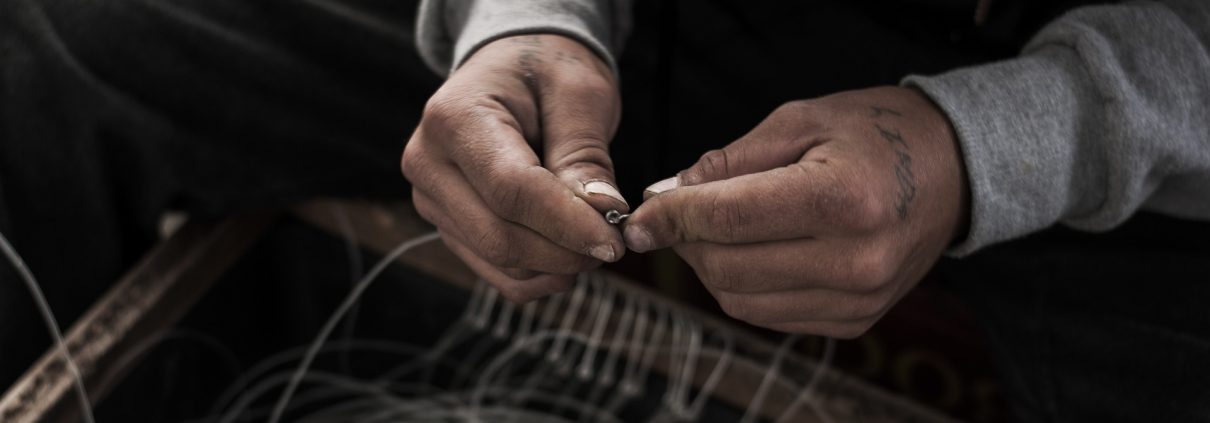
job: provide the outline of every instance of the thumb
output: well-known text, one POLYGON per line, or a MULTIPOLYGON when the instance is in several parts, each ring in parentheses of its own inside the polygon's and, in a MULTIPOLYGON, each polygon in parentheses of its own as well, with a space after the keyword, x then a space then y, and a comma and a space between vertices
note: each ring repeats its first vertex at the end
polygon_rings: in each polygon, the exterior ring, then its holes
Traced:
POLYGON ((625 213, 630 211, 629 205, 620 193, 616 185, 612 161, 609 155, 609 144, 618 120, 620 109, 615 88, 610 84, 583 84, 567 87, 560 87, 542 100, 543 120, 542 124, 544 152, 546 167, 562 180, 578 196, 600 212, 615 210, 625 213))
POLYGON ((644 200, 660 193, 683 186, 690 186, 733 178, 739 176, 757 173, 789 165, 799 161, 808 150, 817 143, 813 141, 814 137, 805 137, 781 130, 782 125, 772 124, 767 120, 744 136, 721 149, 711 150, 702 155, 696 163, 672 177, 655 183, 644 190, 644 200))
POLYGON ((769 170, 798 162, 811 145, 803 139, 784 139, 763 137, 756 130, 723 148, 706 152, 695 164, 678 174, 682 185, 696 185, 769 170))

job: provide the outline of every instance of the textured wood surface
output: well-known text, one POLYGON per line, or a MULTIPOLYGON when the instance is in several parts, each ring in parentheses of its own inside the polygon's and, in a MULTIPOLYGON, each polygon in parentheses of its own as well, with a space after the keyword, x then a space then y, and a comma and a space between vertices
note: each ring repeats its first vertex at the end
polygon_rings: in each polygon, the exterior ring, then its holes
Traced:
MULTIPOLYGON (((143 341, 155 338, 174 325, 208 289, 264 232, 274 220, 275 213, 259 213, 234 217, 219 223, 188 223, 154 248, 86 312, 65 334, 65 343, 80 371, 91 402, 95 404, 117 383, 137 360, 132 356, 143 341)), ((80 417, 73 379, 58 349, 52 346, 0 399, 0 423, 77 422, 80 417)))

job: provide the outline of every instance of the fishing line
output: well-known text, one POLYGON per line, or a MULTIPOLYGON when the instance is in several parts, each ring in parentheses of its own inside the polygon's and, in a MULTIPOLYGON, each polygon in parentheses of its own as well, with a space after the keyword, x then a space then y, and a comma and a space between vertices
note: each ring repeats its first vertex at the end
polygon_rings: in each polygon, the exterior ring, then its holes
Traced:
POLYGON ((371 270, 354 288, 322 328, 303 359, 278 401, 268 423, 278 423, 293 393, 301 382, 315 357, 328 337, 344 315, 357 301, 375 279, 386 267, 400 256, 415 247, 439 238, 439 233, 433 232, 402 243, 378 262, 371 270))
MULTIPOLYGON (((355 286, 356 282, 361 279, 364 269, 364 265, 356 234, 343 204, 339 203, 333 203, 331 209, 333 218, 344 242, 348 266, 350 287, 355 286)), ((360 313, 360 305, 358 304, 351 309, 342 329, 344 340, 352 339, 360 313)), ((348 373, 351 369, 349 354, 344 354, 339 359, 343 370, 348 373)))
MULTIPOLYGON (((220 421, 229 421, 234 418, 223 413, 233 401, 237 399, 253 381, 268 373, 273 369, 291 362, 306 354, 308 346, 299 346, 280 352, 261 361, 242 375, 224 391, 208 414, 212 416, 224 414, 220 421)), ((341 341, 326 345, 320 350, 320 354, 325 354, 346 351, 365 351, 414 357, 427 353, 425 348, 392 341, 370 340, 355 340, 341 341)), ((432 359, 432 364, 454 368, 458 364, 445 357, 432 359)))
MULTIPOLYGON (((285 387, 269 414, 269 423, 279 422, 286 412, 324 401, 330 403, 295 420, 302 423, 405 421, 564 421, 569 411, 581 421, 618 421, 617 412, 632 399, 642 394, 653 365, 666 359, 668 379, 662 401, 649 421, 697 419, 735 357, 733 338, 725 330, 706 337, 702 325, 679 313, 649 302, 640 294, 619 291, 595 275, 581 274, 573 292, 548 298, 543 307, 533 303, 518 307, 500 298, 499 292, 480 281, 475 285, 463 313, 427 352, 415 351, 414 358, 369 383, 310 369, 335 327, 384 268, 411 248, 438 238, 434 233, 402 243, 362 278, 326 322, 293 371, 276 372, 243 393, 224 416, 224 423, 248 418, 243 412, 259 398, 284 383, 285 387), (426 366, 473 337, 469 357, 457 363, 450 388, 423 397, 437 387, 430 382, 434 366, 426 366), (696 391, 692 383, 704 357, 714 358, 714 368, 696 391), (394 382, 420 368, 426 369, 420 383, 394 382), (305 382, 309 389, 294 404, 290 400, 305 382), (472 371, 478 374, 477 382, 460 390, 472 371), (489 348, 504 346, 504 351, 484 360, 489 348), (601 394, 616 380, 612 394, 601 402, 601 394), (543 405, 555 412, 537 412, 531 407, 543 405), (617 364, 621 356, 626 356, 624 367, 617 364), (532 364, 517 360, 525 355, 532 364), (662 345, 667 337, 672 346, 662 345), (547 347, 539 354, 539 345, 547 347)), ((751 423, 774 385, 787 385, 779 374, 782 362, 799 336, 789 336, 778 350, 742 420, 751 423)), ((822 363, 781 420, 804 404, 821 414, 812 396, 832 354, 832 341, 828 339, 822 363)), ((235 386, 240 386, 282 363, 261 366, 235 386)))
MULTIPOLYGON (((575 332, 565 332, 557 330, 546 330, 538 332, 522 342, 513 344, 507 349, 494 357, 481 372, 479 381, 470 396, 470 411, 473 416, 477 409, 483 408, 490 393, 498 389, 510 394, 515 394, 515 390, 493 386, 492 379, 507 380, 507 375, 502 374, 513 359, 525 352, 529 345, 546 343, 561 339, 582 345, 592 342, 590 336, 575 332)), ((694 349, 694 355, 716 358, 716 363, 728 362, 727 356, 732 353, 729 349, 720 350, 712 348, 706 349, 696 349, 692 346, 680 345, 661 345, 650 349, 655 354, 666 354, 673 356, 694 349)), ((699 394, 709 398, 716 384, 707 383, 702 386, 699 394)), ((612 347, 614 343, 623 346, 636 343, 652 344, 648 342, 631 340, 623 342, 610 342, 604 347, 612 347)), ((615 415, 617 413, 592 405, 595 409, 593 414, 615 415)), ((690 383, 690 381, 672 379, 668 382, 678 385, 690 383)), ((712 374, 721 373, 717 364, 712 374)), ((573 404, 575 401, 564 401, 563 404, 573 404)), ((670 373, 669 377, 676 377, 670 373)))
POLYGON ((761 409, 771 387, 775 377, 780 370, 781 364, 783 360, 788 354, 792 347, 802 336, 793 334, 786 337, 776 351, 774 355, 771 363, 762 380, 749 406, 739 423, 750 423, 754 422, 756 417, 761 409))
POLYGON ((802 404, 809 404, 818 417, 826 423, 832 421, 811 396, 823 378, 824 373, 827 372, 833 358, 836 341, 832 338, 825 338, 824 350, 821 358, 812 376, 796 398, 783 412, 775 422, 779 423, 784 422, 789 422, 789 419, 797 413, 802 404))
POLYGON ((75 389, 80 404, 82 419, 87 423, 95 423, 91 405, 80 372, 65 343, 58 324, 42 292, 38 283, 24 261, 12 246, 4 235, 0 232, 0 246, 8 260, 16 270, 28 289, 35 302, 60 354, 73 378, 75 389))

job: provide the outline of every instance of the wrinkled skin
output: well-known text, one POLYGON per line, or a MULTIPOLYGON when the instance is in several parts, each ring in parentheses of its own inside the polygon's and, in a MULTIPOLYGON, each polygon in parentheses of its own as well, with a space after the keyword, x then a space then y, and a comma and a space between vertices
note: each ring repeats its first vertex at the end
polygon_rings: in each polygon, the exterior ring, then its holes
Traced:
POLYGON ((626 247, 638 252, 670 247, 690 264, 726 312, 737 319, 776 330, 847 338, 862 334, 920 280, 950 243, 964 234, 969 206, 965 175, 955 136, 945 116, 923 94, 907 88, 881 87, 786 103, 745 136, 722 149, 708 152, 693 167, 648 188, 648 197, 624 224, 624 237, 601 217, 607 209, 630 210, 617 191, 607 148, 620 116, 620 100, 612 71, 585 47, 555 34, 505 38, 489 44, 471 56, 430 100, 423 119, 404 152, 403 171, 413 185, 413 199, 421 215, 436 225, 450 248, 509 299, 520 302, 568 289, 573 274, 620 258, 626 247))
POLYGON ((688 169, 647 189, 649 197, 628 220, 624 236, 630 248, 639 252, 670 246, 687 261, 729 316, 779 331, 849 338, 863 333, 924 276, 947 246, 964 232, 968 203, 962 163, 948 120, 920 92, 896 86, 846 92, 818 99, 792 102, 780 107, 748 134, 722 149, 709 152, 688 169))
POLYGON ((626 251, 619 231, 603 219, 602 214, 611 208, 625 212, 630 209, 616 189, 608 147, 620 117, 620 97, 612 71, 592 52, 575 41, 556 35, 528 35, 500 39, 481 48, 456 70, 428 102, 422 119, 402 157, 402 171, 412 184, 414 204, 423 217, 437 226, 444 242, 479 275, 497 287, 507 299, 522 302, 567 289, 577 272, 595 268, 605 261, 617 261, 626 251))

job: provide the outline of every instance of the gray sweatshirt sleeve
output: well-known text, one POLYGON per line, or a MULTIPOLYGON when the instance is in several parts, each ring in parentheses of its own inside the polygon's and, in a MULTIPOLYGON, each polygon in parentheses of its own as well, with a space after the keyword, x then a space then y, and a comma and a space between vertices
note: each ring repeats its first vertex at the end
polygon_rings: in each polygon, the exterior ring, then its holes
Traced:
POLYGON ((423 0, 419 8, 417 27, 417 42, 420 55, 433 70, 443 75, 455 69, 473 52, 484 45, 504 36, 537 33, 550 33, 564 35, 578 40, 593 50, 616 71, 613 55, 621 48, 629 27, 629 0, 423 0))
POLYGON ((1093 7, 1074 10, 1043 28, 1015 59, 953 71, 933 77, 910 76, 903 84, 920 88, 938 104, 951 119, 963 151, 972 197, 969 237, 949 251, 950 255, 963 255, 993 243, 1016 238, 1059 223, 1084 231, 1110 230, 1141 209, 1189 219, 1210 220, 1210 0, 1189 0, 1093 7))
MULTIPOLYGON (((967 238, 949 252, 961 256, 993 243, 1020 237, 1059 223, 1085 231, 1110 230, 1141 208, 1187 219, 1210 219, 1210 0, 1174 0, 1161 3, 1137 3, 1076 9, 1042 29, 1016 59, 953 71, 933 77, 909 76, 903 84, 920 88, 938 104, 952 121, 962 148, 972 195, 971 224, 967 238)), ((497 38, 514 34, 548 32, 563 34, 581 40, 613 66, 612 53, 621 46, 628 22, 627 0, 423 0, 416 33, 422 57, 440 74, 453 69, 478 47, 497 38)))

